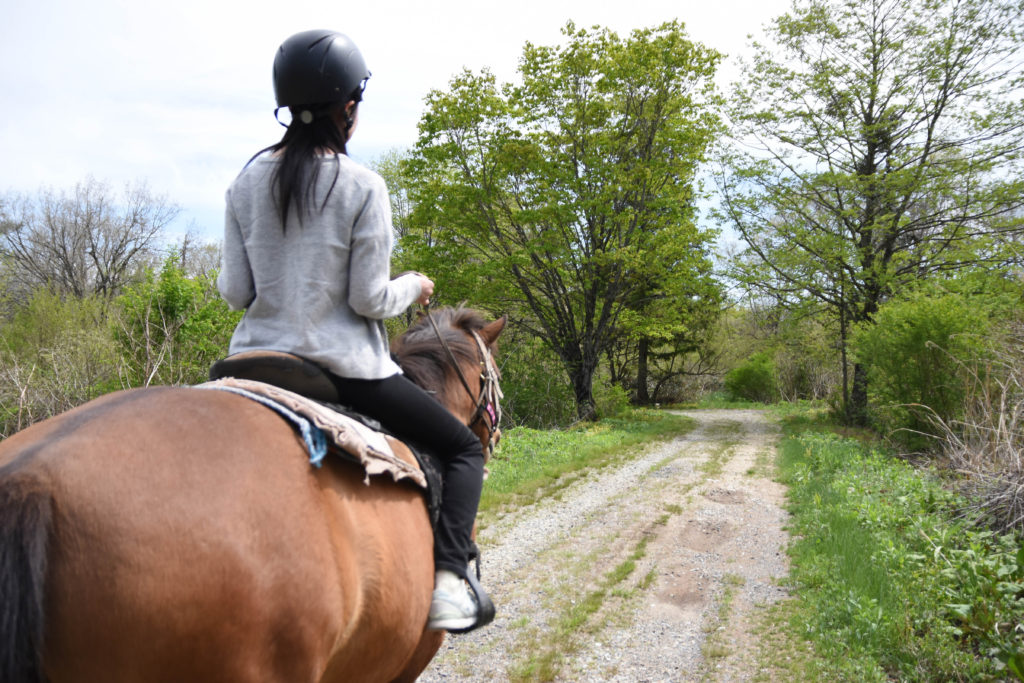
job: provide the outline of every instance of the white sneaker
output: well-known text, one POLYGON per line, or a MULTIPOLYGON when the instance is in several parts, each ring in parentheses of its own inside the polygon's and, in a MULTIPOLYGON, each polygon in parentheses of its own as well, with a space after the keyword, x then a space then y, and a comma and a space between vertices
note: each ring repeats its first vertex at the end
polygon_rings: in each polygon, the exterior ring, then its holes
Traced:
POLYGON ((471 628, 476 622, 478 613, 477 604, 470 595, 463 581, 453 573, 442 570, 437 573, 428 622, 427 629, 438 630, 461 631, 471 628))

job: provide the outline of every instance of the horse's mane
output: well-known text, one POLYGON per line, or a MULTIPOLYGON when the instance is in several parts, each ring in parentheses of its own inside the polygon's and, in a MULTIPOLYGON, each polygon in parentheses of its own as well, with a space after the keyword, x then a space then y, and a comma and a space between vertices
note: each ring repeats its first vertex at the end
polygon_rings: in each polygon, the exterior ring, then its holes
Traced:
POLYGON ((431 316, 445 341, 459 362, 477 362, 480 353, 470 334, 484 328, 486 323, 480 312, 460 306, 456 308, 444 308, 431 311, 426 316, 422 315, 402 334, 393 340, 391 349, 404 373, 413 382, 426 390, 436 392, 438 400, 444 400, 447 385, 446 378, 447 374, 456 375, 447 351, 441 343, 427 316, 431 316))

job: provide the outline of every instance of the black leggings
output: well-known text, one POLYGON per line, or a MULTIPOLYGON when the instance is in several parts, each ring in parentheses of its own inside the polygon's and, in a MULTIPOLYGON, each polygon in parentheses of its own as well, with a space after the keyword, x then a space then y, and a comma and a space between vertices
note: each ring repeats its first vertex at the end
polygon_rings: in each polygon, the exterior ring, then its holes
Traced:
POLYGON ((482 488, 484 456, 480 439, 430 395, 403 375, 399 374, 377 380, 363 380, 331 376, 342 403, 377 420, 389 431, 401 439, 407 439, 428 448, 443 460, 443 496, 434 541, 435 568, 452 571, 461 576, 466 574, 472 540, 471 536, 482 488))

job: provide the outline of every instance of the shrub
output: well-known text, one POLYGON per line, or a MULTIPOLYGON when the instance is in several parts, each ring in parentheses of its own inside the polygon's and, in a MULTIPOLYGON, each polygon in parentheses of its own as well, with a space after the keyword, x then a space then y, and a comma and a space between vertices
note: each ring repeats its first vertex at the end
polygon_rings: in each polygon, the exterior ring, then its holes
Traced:
POLYGON ((841 383, 841 373, 840 362, 833 344, 826 340, 824 332, 819 326, 808 325, 802 326, 803 337, 795 341, 791 337, 774 355, 775 371, 779 397, 786 402, 802 399, 815 400, 825 399, 834 394, 841 383))
POLYGON ((748 358, 740 365, 727 373, 724 381, 725 389, 733 399, 761 402, 774 402, 778 396, 775 364, 772 355, 768 352, 758 352, 748 358))
POLYGON ((186 277, 175 256, 169 256, 159 274, 149 271, 144 281, 132 287, 116 300, 117 314, 113 319, 114 337, 122 349, 123 361, 123 381, 129 386, 147 386, 151 384, 186 384, 206 381, 210 364, 226 355, 232 332, 241 316, 241 312, 232 312, 217 292, 212 274, 195 278, 186 277))
POLYGON ((595 406, 598 419, 613 418, 620 416, 630 407, 630 399, 628 391, 620 385, 596 380, 594 387, 595 406))
POLYGON ((964 384, 960 375, 961 362, 976 363, 984 357, 984 339, 989 326, 988 318, 980 302, 959 294, 926 290, 902 300, 894 300, 882 306, 871 324, 857 329, 851 341, 856 359, 868 367, 871 417, 878 430, 893 436, 901 446, 918 449, 929 443, 922 436, 936 433, 929 414, 944 420, 955 420, 961 416, 964 396, 964 384))
POLYGON ((501 385, 505 397, 502 403, 505 424, 525 426, 540 429, 570 425, 575 419, 575 405, 572 387, 558 358, 534 336, 513 327, 507 329, 500 341, 497 359, 502 374, 501 385))
POLYGON ((68 410, 116 387, 116 349, 104 326, 105 302, 97 297, 63 297, 42 287, 34 293, 24 306, 16 309, 8 322, 2 325, 2 344, 0 348, 0 435, 8 435, 35 422, 68 410))
POLYGON ((965 395, 960 419, 943 419, 937 414, 930 415, 933 428, 940 435, 941 451, 953 468, 965 475, 961 483, 971 502, 971 506, 989 525, 1002 530, 1015 529, 1024 533, 1024 324, 1017 323, 1007 334, 994 336, 990 361, 980 366, 963 365, 965 395))

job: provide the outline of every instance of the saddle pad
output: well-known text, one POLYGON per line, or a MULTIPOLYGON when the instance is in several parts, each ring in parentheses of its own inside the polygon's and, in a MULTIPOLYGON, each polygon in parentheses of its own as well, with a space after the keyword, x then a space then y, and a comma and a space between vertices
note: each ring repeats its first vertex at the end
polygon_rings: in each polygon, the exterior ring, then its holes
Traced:
MULTIPOLYGON (((195 385, 199 389, 221 390, 242 395, 264 403, 269 401, 276 405, 269 406, 288 417, 286 410, 306 420, 312 427, 322 432, 328 442, 354 457, 362 466, 366 474, 364 483, 369 484, 369 476, 388 473, 396 482, 406 478, 423 489, 427 489, 427 480, 420 468, 395 455, 383 434, 376 432, 351 417, 330 409, 319 403, 295 393, 266 383, 229 377, 195 385)), ((308 430, 303 430, 303 436, 311 450, 311 462, 318 467, 321 456, 314 455, 308 430)), ((301 430, 301 422, 292 419, 301 430)))

